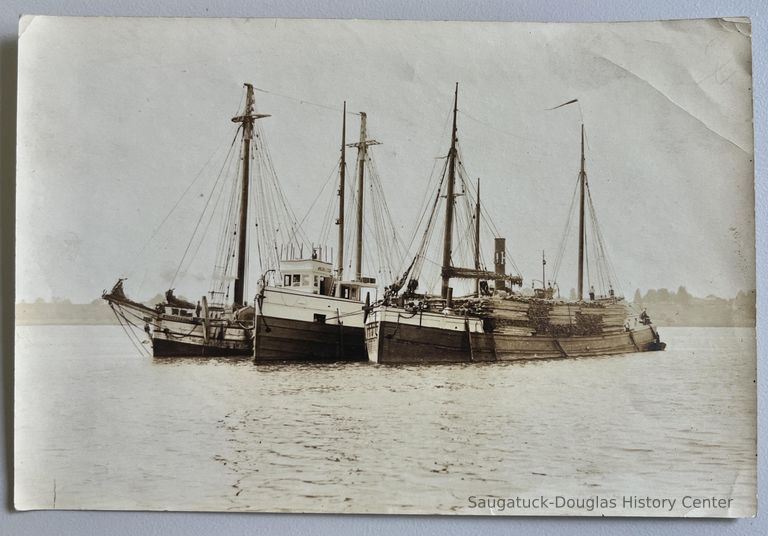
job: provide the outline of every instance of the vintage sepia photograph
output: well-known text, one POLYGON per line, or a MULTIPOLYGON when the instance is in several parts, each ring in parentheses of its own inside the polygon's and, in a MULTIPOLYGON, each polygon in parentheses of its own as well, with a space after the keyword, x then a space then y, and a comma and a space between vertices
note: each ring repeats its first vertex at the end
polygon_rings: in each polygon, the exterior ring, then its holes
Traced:
POLYGON ((757 448, 755 220, 751 23, 745 18, 599 23, 547 23, 275 19, 111 18, 25 16, 19 26, 16 236, 14 503, 18 510, 56 509, 559 516, 752 517, 757 511, 757 448))

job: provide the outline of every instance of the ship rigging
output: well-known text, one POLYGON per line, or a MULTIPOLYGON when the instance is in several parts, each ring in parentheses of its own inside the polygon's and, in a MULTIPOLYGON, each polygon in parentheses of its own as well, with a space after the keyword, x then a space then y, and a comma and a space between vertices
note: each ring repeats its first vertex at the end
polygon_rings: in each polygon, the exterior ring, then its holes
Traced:
MULTIPOLYGON (((658 350, 665 347, 646 313, 632 326, 627 303, 614 293, 610 277, 611 269, 598 269, 599 279, 608 279, 608 297, 598 297, 590 284, 588 301, 583 301, 583 286, 586 261, 586 207, 589 211, 598 261, 608 264, 604 243, 594 211, 586 175, 583 125, 581 143, 581 160, 578 181, 579 205, 578 294, 573 302, 554 298, 555 289, 546 282, 546 259, 542 252, 542 288, 534 290, 533 297, 513 289, 523 284, 520 275, 508 275, 505 269, 508 256, 505 240, 496 233, 495 240, 494 272, 481 270, 479 185, 475 204, 464 203, 475 215, 475 225, 468 225, 457 217, 457 197, 469 198, 471 194, 464 176, 456 170, 463 168, 458 146, 457 124, 458 106, 458 83, 454 93, 450 147, 435 198, 429 210, 424 233, 412 261, 398 280, 388 288, 382 301, 367 309, 366 342, 370 361, 382 363, 438 363, 574 357, 658 350), (418 292, 419 282, 415 276, 420 272, 436 218, 437 209, 443 196, 445 209, 439 298, 418 292), (473 238, 474 268, 459 268, 454 251, 454 230, 457 225, 473 238), (454 298, 452 279, 472 279, 476 281, 474 295, 454 298), (455 186, 458 175, 462 191, 457 194, 455 186), (488 280, 494 280, 494 289, 490 289, 488 280)), ((555 278, 561 260, 557 260, 555 278)))
MULTIPOLYGON (((162 300, 153 307, 126 297, 123 277, 103 296, 124 326, 141 329, 150 337, 154 357, 195 356, 245 356, 251 353, 254 308, 245 299, 255 287, 249 287, 248 274, 273 270, 280 276, 280 252, 284 250, 310 251, 309 241, 298 224, 278 180, 260 120, 270 116, 256 111, 253 85, 246 83, 243 110, 231 120, 237 127, 221 168, 212 180, 183 252, 162 300), (216 226, 219 230, 208 293, 196 302, 176 296, 174 290, 176 285, 191 269, 193 261, 206 243, 211 231, 216 226)), ((171 217, 200 187, 192 188, 203 174, 199 174, 187 187, 158 228, 171 229, 175 238, 183 229, 171 225, 171 217)), ((158 233, 157 229, 150 237, 148 244, 158 233)))
POLYGON ((256 363, 283 361, 361 361, 367 360, 364 331, 364 308, 377 293, 377 277, 369 275, 373 264, 378 277, 391 278, 394 273, 393 258, 401 259, 399 238, 383 193, 382 182, 373 160, 370 148, 381 143, 369 137, 366 112, 359 112, 360 132, 358 142, 346 143, 346 102, 342 114, 341 151, 338 163, 338 194, 330 199, 324 216, 320 234, 321 243, 329 238, 334 207, 339 212, 335 222, 338 228, 336 267, 333 271, 330 262, 314 258, 308 261, 283 260, 284 279, 282 284, 268 285, 264 281, 256 301, 257 307, 254 334, 254 359, 256 363), (355 187, 348 192, 346 161, 346 148, 357 149, 356 167, 354 171, 355 187), (351 214, 353 226, 346 226, 347 214, 351 214), (345 256, 346 251, 352 251, 352 255, 345 256), (351 197, 347 203, 347 192, 351 197))

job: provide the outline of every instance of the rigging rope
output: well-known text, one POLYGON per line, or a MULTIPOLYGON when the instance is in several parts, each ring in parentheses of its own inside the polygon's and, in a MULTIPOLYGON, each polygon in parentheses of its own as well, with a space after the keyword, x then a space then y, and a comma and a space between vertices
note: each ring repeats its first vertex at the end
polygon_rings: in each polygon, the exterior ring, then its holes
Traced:
MULTIPOLYGON (((177 209, 183 200, 200 178, 212 160, 221 150, 221 145, 213 151, 193 179, 187 186, 161 221, 154 229, 137 253, 133 256, 134 260, 134 265, 129 271, 130 275, 136 271, 136 265, 141 261, 141 257, 147 248, 177 209)), ((239 129, 237 129, 229 146, 227 156, 238 139, 239 129)), ((140 287, 143 285, 144 280, 143 278, 140 287)))
POLYGON ((562 233, 559 245, 556 251, 555 259, 553 265, 552 281, 557 281, 558 279, 559 271, 564 257, 566 246, 573 224, 575 217, 576 201, 578 197, 579 178, 576 179, 566 219, 566 223, 562 233))
POLYGON ((142 356, 147 355, 152 355, 143 346, 140 342, 137 343, 135 339, 136 337, 135 333, 123 324, 122 319, 124 319, 130 323, 123 315, 118 313, 115 309, 114 305, 110 303, 110 307, 123 331, 124 331, 134 347, 142 356))
MULTIPOLYGON (((237 138, 237 134, 236 134, 227 156, 227 160, 219 172, 210 193, 209 194, 195 226, 189 241, 179 264, 170 283, 169 288, 173 287, 182 265, 188 253, 204 215, 209 205, 216 187, 221 179, 223 171, 231 153, 231 150, 237 138)), ((240 128, 238 128, 239 133, 240 128)))
MULTIPOLYGON (((343 112, 344 110, 340 108, 329 105, 312 102, 307 100, 298 98, 257 87, 253 87, 254 90, 267 94, 276 96, 297 102, 300 104, 305 104, 338 112, 343 112)), ((350 111, 345 112, 350 115, 360 115, 359 113, 350 111)))
MULTIPOLYGON (((459 153, 459 163, 460 177, 464 185, 464 189, 469 200, 473 205, 475 201, 472 187, 468 180, 468 176, 461 157, 461 153, 459 153)), ((494 237, 503 237, 495 222, 490 216, 486 210, 481 206, 481 219, 490 230, 494 237)), ((523 276, 513 257, 509 248, 505 247, 505 261, 514 269, 516 275, 523 276)), ((474 210, 470 205, 469 210, 474 210)), ((459 150, 461 149, 457 146, 459 150)))
POLYGON ((274 268, 279 273, 280 257, 278 245, 309 244, 307 237, 290 206, 278 180, 261 122, 256 120, 253 126, 252 147, 249 163, 249 195, 246 201, 248 208, 247 229, 239 229, 240 221, 239 214, 242 192, 243 149, 241 144, 238 158, 234 159, 233 147, 242 131, 242 125, 239 125, 220 170, 209 192, 179 263, 171 280, 170 287, 174 286, 180 275, 189 269, 199 252, 216 217, 220 238, 215 248, 214 264, 209 285, 212 295, 222 296, 228 301, 231 284, 235 277, 238 234, 250 230, 243 260, 246 273, 250 273, 252 254, 256 255, 260 274, 267 268, 274 268), (227 206, 222 215, 218 215, 223 202, 227 206))

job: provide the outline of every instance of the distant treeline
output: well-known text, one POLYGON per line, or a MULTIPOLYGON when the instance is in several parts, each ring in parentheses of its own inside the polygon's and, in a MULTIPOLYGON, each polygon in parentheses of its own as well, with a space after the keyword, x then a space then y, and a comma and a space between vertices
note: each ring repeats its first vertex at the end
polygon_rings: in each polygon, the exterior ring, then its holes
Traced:
MULTIPOLYGON (((51 302, 47 302, 41 298, 36 299, 32 304, 23 302, 15 304, 16 323, 22 325, 49 325, 53 324, 74 325, 99 325, 118 324, 115 316, 106 301, 100 298, 95 299, 88 304, 72 303, 71 300, 54 297, 51 302)), ((164 297, 159 294, 144 303, 152 307, 157 303, 164 301, 164 297)))
POLYGON ((100 299, 87 304, 74 304, 67 300, 58 300, 50 303, 39 299, 32 303, 19 303, 15 304, 16 323, 23 325, 59 324, 88 325, 117 324, 115 316, 106 302, 100 299))
MULTIPOLYGON (((643 295, 638 288, 634 295, 633 302, 638 309, 645 308, 655 324, 663 326, 739 326, 754 327, 756 316, 755 291, 740 291, 734 298, 726 299, 711 295, 703 298, 693 296, 682 286, 676 292, 665 289, 650 289, 643 295)), ((16 323, 24 325, 61 324, 87 325, 117 324, 116 319, 106 302, 99 298, 87 304, 75 304, 66 299, 54 298, 51 303, 38 298, 34 303, 19 303, 15 305, 16 323)), ((163 296, 159 295, 146 302, 149 306, 163 301, 163 296)))
POLYGON ((692 295, 681 285, 676 292, 664 288, 660 289, 650 289, 643 296, 638 288, 634 294, 633 303, 640 308, 645 308, 655 324, 666 326, 689 326, 754 327, 756 323, 756 295, 755 290, 747 291, 739 291, 735 297, 730 299, 721 298, 712 295, 702 298, 692 295))

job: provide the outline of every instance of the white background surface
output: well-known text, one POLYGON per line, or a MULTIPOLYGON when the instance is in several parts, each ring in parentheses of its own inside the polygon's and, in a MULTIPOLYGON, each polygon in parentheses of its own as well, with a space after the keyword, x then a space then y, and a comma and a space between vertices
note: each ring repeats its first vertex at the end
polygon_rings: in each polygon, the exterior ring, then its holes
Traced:
MULTIPOLYGON (((288 515, 75 512, 14 513, 11 509, 12 377, 13 230, 13 197, 16 44, 17 20, 20 14, 80 15, 355 18, 545 21, 584 21, 645 20, 726 16, 748 16, 752 18, 754 71, 758 277, 759 320, 765 315, 764 279, 766 208, 766 73, 766 61, 768 21, 760 0, 733 2, 712 0, 693 2, 572 1, 462 2, 398 2, 222 1, 156 1, 94 2, 72 0, 67 2, 45 1, 10 1, 0 5, 0 171, 2 179, 1 229, 2 233, 2 330, 4 439, 0 448, 4 460, 3 485, 0 489, 4 507, 0 515, 0 534, 182 534, 299 533, 352 534, 376 532, 434 534, 456 534, 470 532, 497 534, 519 531, 525 534, 614 534, 618 532, 656 534, 740 534, 768 532, 768 524, 763 519, 732 521, 712 520, 588 519, 528 518, 523 519, 383 516, 310 516, 288 515)), ((758 327, 758 356, 763 354, 764 342, 758 327)), ((763 388, 759 408, 766 408, 763 388)), ((766 367, 760 362, 759 378, 766 367)), ((761 470, 761 485, 767 475, 761 470)))

